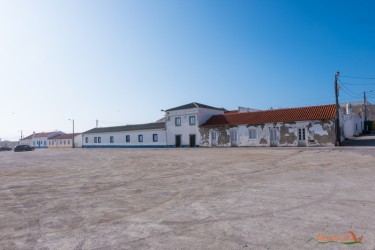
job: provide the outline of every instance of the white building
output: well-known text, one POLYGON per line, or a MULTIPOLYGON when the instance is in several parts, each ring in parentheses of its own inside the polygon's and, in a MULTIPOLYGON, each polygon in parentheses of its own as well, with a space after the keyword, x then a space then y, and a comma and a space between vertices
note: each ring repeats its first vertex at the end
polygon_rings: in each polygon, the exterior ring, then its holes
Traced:
POLYGON ((50 139, 59 135, 64 134, 64 132, 60 131, 56 131, 52 132, 49 132, 35 133, 20 140, 20 144, 23 145, 27 145, 31 146, 35 148, 48 148, 48 139, 50 139))
POLYGON ((142 124, 134 125, 118 126, 114 127, 107 127, 95 128, 88 131, 84 132, 82 136, 83 142, 82 147, 85 148, 157 148, 166 147, 166 141, 165 122, 157 122, 155 123, 142 124))
POLYGON ((303 147, 310 146, 334 146, 336 142, 335 123, 335 116, 336 110, 335 105, 325 105, 321 106, 315 106, 285 109, 247 112, 228 112, 224 114, 212 116, 200 129, 201 139, 201 145, 207 147, 236 147, 261 146, 265 147, 292 146, 299 146, 303 147))
POLYGON ((200 134, 199 129, 200 125, 204 124, 211 116, 215 115, 224 114, 224 109, 220 108, 217 108, 202 104, 194 102, 192 103, 177 107, 166 110, 165 112, 167 143, 168 147, 196 147, 200 146, 200 134))
POLYGON ((353 112, 352 106, 349 102, 346 106, 345 112, 342 116, 342 121, 343 133, 344 137, 348 139, 361 135, 364 129, 364 117, 363 113, 355 114, 353 112))
POLYGON ((217 108, 195 102, 166 110, 164 119, 158 121, 154 123, 131 125, 112 127, 95 128, 83 133, 83 148, 138 148, 183 147, 198 147, 200 144, 200 139, 199 126, 207 121, 212 115, 224 113, 224 109, 217 108))
POLYGON ((74 135, 72 134, 62 134, 57 136, 50 139, 48 139, 48 148, 54 149, 55 148, 73 148, 73 137, 74 139, 74 148, 81 148, 82 146, 82 134, 80 133, 75 133, 74 135))

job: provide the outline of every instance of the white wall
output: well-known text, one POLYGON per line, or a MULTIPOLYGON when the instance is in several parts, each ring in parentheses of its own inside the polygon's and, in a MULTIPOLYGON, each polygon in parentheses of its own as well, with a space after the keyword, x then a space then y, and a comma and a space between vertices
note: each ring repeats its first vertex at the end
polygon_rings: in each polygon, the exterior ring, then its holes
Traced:
POLYGON ((172 146, 172 147, 176 145, 176 135, 181 135, 181 147, 188 147, 190 143, 190 135, 195 135, 196 139, 196 146, 200 146, 200 137, 199 126, 204 123, 213 115, 219 114, 223 114, 225 112, 221 110, 208 109, 204 108, 193 108, 189 109, 177 110, 172 111, 168 111, 166 117, 167 141, 168 146, 172 146), (195 125, 190 125, 189 120, 189 116, 194 116, 196 121, 195 125), (177 117, 181 117, 181 126, 175 126, 175 120, 177 117))
POLYGON ((166 135, 165 130, 161 129, 156 129, 154 130, 143 130, 133 131, 111 132, 97 133, 83 134, 82 139, 83 147, 114 147, 112 148, 119 147, 166 147, 166 135), (157 142, 153 142, 153 134, 157 134, 158 140, 157 142), (143 142, 138 142, 138 135, 143 135, 143 142), (99 144, 99 142, 95 143, 94 140, 95 137, 100 137, 101 141, 99 144), (130 142, 126 142, 126 135, 130 135, 130 142), (113 143, 110 142, 110 138, 112 135, 114 139, 113 143), (88 142, 86 144, 86 138, 88 138, 88 142))
POLYGON ((364 128, 364 117, 352 113, 350 114, 343 114, 342 116, 342 120, 343 118, 341 125, 342 123, 343 133, 345 138, 352 138, 352 137, 361 135, 364 128))
POLYGON ((81 148, 82 146, 82 134, 78 134, 80 135, 76 135, 74 138, 74 143, 76 148, 81 148))

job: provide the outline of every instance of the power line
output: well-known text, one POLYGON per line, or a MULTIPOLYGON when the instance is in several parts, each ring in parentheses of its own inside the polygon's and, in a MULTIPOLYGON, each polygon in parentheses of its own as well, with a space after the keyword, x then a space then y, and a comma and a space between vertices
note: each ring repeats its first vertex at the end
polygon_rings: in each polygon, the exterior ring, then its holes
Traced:
POLYGON ((351 97, 355 98, 359 98, 361 96, 355 96, 346 91, 343 87, 342 90, 344 92, 351 97))
POLYGON ((375 80, 375 77, 365 77, 351 76, 344 76, 340 75, 340 77, 347 78, 359 79, 368 80, 375 80))
POLYGON ((375 85, 375 83, 362 83, 364 84, 360 83, 344 83, 342 84, 351 85, 375 85))
POLYGON ((362 93, 356 93, 352 91, 346 86, 345 87, 345 83, 342 83, 339 79, 339 81, 341 84, 342 89, 344 90, 345 89, 354 95, 356 95, 360 97, 361 95, 362 97, 362 93))

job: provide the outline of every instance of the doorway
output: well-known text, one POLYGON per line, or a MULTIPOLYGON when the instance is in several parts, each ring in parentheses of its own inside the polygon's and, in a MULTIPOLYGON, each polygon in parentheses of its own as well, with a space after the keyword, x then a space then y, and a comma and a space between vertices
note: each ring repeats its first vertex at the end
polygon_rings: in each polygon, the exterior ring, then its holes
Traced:
POLYGON ((232 130, 230 131, 231 145, 232 147, 236 147, 238 143, 237 142, 237 132, 236 130, 232 130))
POLYGON ((277 147, 278 145, 277 132, 277 128, 270 128, 270 146, 273 147, 277 147))
POLYGON ((190 147, 196 147, 196 135, 194 134, 190 134, 189 139, 189 143, 190 147))
POLYGON ((304 128, 298 128, 298 146, 301 147, 306 147, 306 129, 304 128))
POLYGON ((176 148, 182 147, 181 146, 181 135, 176 135, 175 138, 175 142, 176 144, 175 143, 176 148))

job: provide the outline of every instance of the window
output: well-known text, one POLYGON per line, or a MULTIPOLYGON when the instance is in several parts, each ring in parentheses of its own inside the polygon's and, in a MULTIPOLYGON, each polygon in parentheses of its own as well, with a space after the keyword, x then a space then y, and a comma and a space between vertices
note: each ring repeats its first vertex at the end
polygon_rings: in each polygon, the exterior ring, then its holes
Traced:
POLYGON ((110 143, 114 143, 114 137, 112 136, 110 136, 110 143))
POLYGON ((101 137, 98 137, 98 143, 101 143, 101 137))
POLYGON ((66 141, 68 142, 68 145, 70 145, 70 140, 66 141))
POLYGON ((64 140, 64 145, 66 145, 66 140, 64 140))
POLYGON ((88 143, 88 137, 85 137, 85 143, 88 143))
POLYGON ((63 142, 61 141, 63 140, 60 140, 60 144, 61 146, 63 142))
POLYGON ((35 145, 35 140, 33 143, 34 147, 35 145))
POLYGON ((195 125, 196 123, 196 121, 195 116, 189 116, 189 125, 195 125))
POLYGON ((139 142, 143 142, 143 135, 138 135, 138 140, 139 142))
POLYGON ((49 147, 51 144, 50 140, 48 143, 49 147))
POLYGON ((127 143, 130 142, 130 135, 126 135, 126 141, 127 143))
POLYGON ((95 143, 99 142, 97 141, 97 137, 94 137, 94 143, 95 143))
POLYGON ((45 147, 47 143, 45 142, 47 141, 44 141, 44 145, 45 147))
POLYGON ((157 142, 158 140, 158 134, 153 134, 153 142, 157 142))
POLYGON ((175 120, 175 126, 181 126, 181 117, 176 117, 175 120))
POLYGON ((256 129, 249 129, 249 139, 256 139, 257 138, 257 134, 256 131, 257 133, 256 129))

